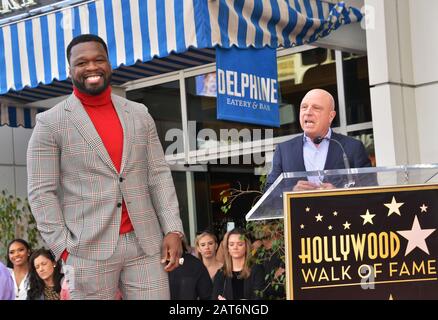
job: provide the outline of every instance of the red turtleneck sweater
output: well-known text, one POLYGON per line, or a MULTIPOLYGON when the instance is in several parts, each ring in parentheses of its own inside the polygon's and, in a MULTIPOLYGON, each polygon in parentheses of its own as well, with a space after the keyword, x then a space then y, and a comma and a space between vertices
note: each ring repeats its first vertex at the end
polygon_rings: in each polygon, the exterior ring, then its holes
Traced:
MULTIPOLYGON (((111 87, 109 86, 105 91, 98 95, 89 95, 81 92, 74 86, 74 95, 80 100, 91 120, 103 143, 117 171, 120 173, 123 149, 123 129, 111 99, 111 87)), ((122 208, 122 213, 120 229, 120 234, 127 233, 133 231, 133 227, 129 217, 127 208, 124 200, 123 199, 122 208)), ((69 254, 65 250, 61 257, 65 260, 69 254)))
MULTIPOLYGON (((120 173, 123 149, 123 129, 111 99, 111 88, 109 85, 106 90, 100 94, 95 96, 86 94, 81 92, 74 87, 74 95, 80 100, 96 129, 117 171, 120 173)), ((122 209, 122 216, 120 230, 120 234, 128 233, 134 230, 130 220, 125 202, 123 200, 122 209)))

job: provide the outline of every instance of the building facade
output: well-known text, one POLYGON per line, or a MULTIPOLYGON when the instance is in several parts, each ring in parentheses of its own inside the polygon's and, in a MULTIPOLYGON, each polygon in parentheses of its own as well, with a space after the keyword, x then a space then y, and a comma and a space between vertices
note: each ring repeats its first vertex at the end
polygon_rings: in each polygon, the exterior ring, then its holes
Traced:
MULTIPOLYGON (((197 231, 213 226, 219 234, 230 220, 239 225, 252 204, 253 197, 244 198, 225 216, 221 210, 221 192, 230 188, 259 189, 260 176, 268 170, 276 145, 299 134, 298 108, 303 95, 312 88, 323 88, 332 93, 336 100, 337 116, 333 125, 335 131, 356 137, 364 143, 374 165, 381 166, 438 162, 438 148, 432 139, 437 136, 433 122, 438 112, 433 103, 433 93, 437 91, 437 72, 433 72, 436 67, 431 61, 438 51, 438 43, 425 39, 425 34, 437 28, 433 24, 433 13, 438 5, 433 0, 411 1, 406 0, 368 1, 347 1, 347 5, 352 5, 366 12, 366 18, 360 23, 343 26, 329 35, 310 44, 277 49, 277 57, 280 104, 280 128, 274 128, 217 120, 216 115, 216 97, 202 89, 199 84, 208 82, 215 70, 214 49, 187 50, 181 55, 153 59, 151 63, 118 68, 115 75, 114 91, 128 98, 145 104, 156 121, 159 136, 171 167, 186 232, 193 239, 197 231)), ((1 126, 0 133, 0 188, 21 196, 26 196, 26 149, 32 130, 20 127, 1 126)), ((31 91, 23 89, 21 97, 33 98, 24 104, 32 110, 49 108, 65 97, 43 98, 57 90, 58 94, 68 90, 68 86, 61 83, 31 91)), ((8 93, 1 101, 16 102, 18 92, 8 93)), ((214 80, 209 88, 214 91, 214 80)))

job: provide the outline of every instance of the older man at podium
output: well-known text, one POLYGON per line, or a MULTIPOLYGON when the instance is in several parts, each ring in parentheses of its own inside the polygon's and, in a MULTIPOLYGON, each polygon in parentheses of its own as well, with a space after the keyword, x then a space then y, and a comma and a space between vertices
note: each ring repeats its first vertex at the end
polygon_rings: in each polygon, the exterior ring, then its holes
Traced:
MULTIPOLYGON (((318 171, 320 170, 343 169, 366 167, 370 167, 371 163, 364 146, 361 141, 344 135, 333 132, 330 127, 332 122, 336 115, 334 98, 330 93, 322 89, 313 89, 306 94, 303 99, 300 106, 300 124, 304 134, 277 145, 274 155, 272 169, 268 177, 267 188, 274 182, 281 173, 286 172, 318 171)), ((319 189, 329 189, 334 187, 332 183, 320 179, 320 177, 309 177, 308 180, 299 180, 292 189, 295 191, 301 191, 319 189)))

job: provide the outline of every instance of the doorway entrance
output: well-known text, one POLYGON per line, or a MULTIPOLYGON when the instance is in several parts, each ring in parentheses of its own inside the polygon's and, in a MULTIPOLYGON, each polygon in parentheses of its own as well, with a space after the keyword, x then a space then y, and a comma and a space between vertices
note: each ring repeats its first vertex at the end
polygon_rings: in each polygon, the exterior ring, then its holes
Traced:
POLYGON ((207 229, 213 231, 220 240, 227 230, 227 226, 244 227, 246 223, 245 216, 249 211, 254 203, 255 198, 259 195, 260 185, 259 178, 261 177, 254 174, 254 167, 251 165, 218 165, 204 165, 174 168, 172 166, 172 174, 174 179, 180 206, 181 216, 186 234, 190 234, 191 244, 194 244, 194 239, 197 233, 207 229), (253 190, 256 192, 245 192, 234 200, 230 209, 226 214, 220 209, 223 205, 221 194, 228 197, 231 197, 231 191, 236 191, 241 190, 249 191, 253 190))

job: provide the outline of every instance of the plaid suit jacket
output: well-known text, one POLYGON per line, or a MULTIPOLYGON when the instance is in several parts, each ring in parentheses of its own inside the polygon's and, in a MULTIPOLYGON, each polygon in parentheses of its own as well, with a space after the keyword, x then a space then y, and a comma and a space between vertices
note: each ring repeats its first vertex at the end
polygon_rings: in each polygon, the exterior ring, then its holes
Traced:
POLYGON ((58 260, 65 249, 71 254, 91 260, 107 260, 113 253, 118 242, 122 208, 118 204, 125 200, 131 221, 140 245, 147 256, 160 252, 163 235, 170 231, 183 231, 176 194, 170 170, 164 158, 163 150, 157 135, 154 121, 144 105, 113 95, 112 100, 123 128, 124 136, 122 161, 120 174, 116 169, 89 117, 79 100, 72 94, 69 98, 47 111, 37 115, 37 122, 28 146, 27 159, 29 202, 39 230, 43 238, 58 260))

